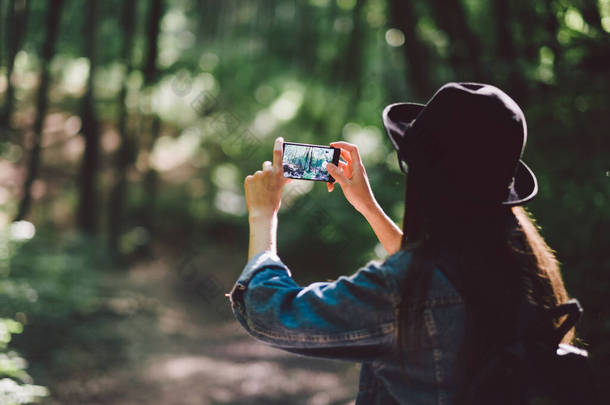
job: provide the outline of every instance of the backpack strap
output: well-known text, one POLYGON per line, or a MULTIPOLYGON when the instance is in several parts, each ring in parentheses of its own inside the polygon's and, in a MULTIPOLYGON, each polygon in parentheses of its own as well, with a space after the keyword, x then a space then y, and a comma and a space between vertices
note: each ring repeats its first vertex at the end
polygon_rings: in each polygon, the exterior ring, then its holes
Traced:
POLYGON ((547 313, 552 320, 567 315, 566 319, 556 328, 553 334, 554 342, 557 346, 570 329, 574 327, 580 318, 583 311, 582 307, 577 299, 573 298, 566 302, 551 309, 547 313))

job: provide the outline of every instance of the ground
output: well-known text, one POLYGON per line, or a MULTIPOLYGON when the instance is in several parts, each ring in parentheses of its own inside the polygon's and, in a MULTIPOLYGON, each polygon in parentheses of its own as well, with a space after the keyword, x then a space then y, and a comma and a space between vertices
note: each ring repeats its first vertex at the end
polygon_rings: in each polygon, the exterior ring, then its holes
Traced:
POLYGON ((357 388, 358 366, 350 363, 306 358, 271 348, 249 337, 234 319, 222 294, 207 300, 191 296, 179 290, 171 266, 159 260, 140 263, 125 274, 109 275, 109 290, 115 290, 109 302, 115 311, 125 314, 117 326, 127 342, 126 350, 128 361, 93 378, 85 377, 61 383, 55 387, 57 401, 52 399, 51 404, 124 405, 204 405, 221 404, 344 405, 353 404, 357 388))

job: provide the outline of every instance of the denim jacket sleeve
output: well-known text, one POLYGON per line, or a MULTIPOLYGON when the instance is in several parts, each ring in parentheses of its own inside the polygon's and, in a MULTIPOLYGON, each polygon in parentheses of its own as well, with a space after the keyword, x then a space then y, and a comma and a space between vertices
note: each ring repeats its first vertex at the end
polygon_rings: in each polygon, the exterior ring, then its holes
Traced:
POLYGON ((343 276, 332 282, 317 282, 304 287, 297 285, 286 265, 272 252, 262 252, 251 259, 244 269, 230 295, 233 311, 240 323, 252 336, 273 346, 289 351, 307 355, 361 361, 390 354, 395 336, 395 310, 399 296, 395 273, 398 266, 387 266, 373 261, 349 277, 343 276))

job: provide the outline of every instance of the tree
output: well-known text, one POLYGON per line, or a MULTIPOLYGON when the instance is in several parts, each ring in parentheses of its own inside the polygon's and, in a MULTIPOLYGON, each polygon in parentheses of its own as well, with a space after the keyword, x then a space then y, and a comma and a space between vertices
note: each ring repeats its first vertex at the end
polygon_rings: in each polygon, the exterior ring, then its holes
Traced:
POLYGON ((210 0, 201 0, 193 3, 194 10, 197 15, 200 22, 197 27, 198 39, 199 37, 203 41, 207 40, 212 37, 215 31, 215 24, 217 24, 218 20, 217 18, 210 18, 214 15, 210 11, 217 11, 217 8, 222 6, 222 3, 217 4, 216 7, 211 7, 210 0))
POLYGON ((603 33, 604 31, 602 24, 602 20, 599 7, 599 2, 596 0, 581 0, 577 2, 578 6, 586 23, 598 31, 603 33))
POLYGON ((553 5, 553 0, 545 0, 544 3, 546 18, 544 22, 545 27, 549 38, 549 45, 554 55, 554 65, 555 67, 559 66, 562 54, 561 53, 561 47, 557 39, 557 35, 559 31, 559 25, 553 5))
MULTIPOLYGON (((163 0, 152 0, 149 9, 147 25, 147 46, 145 63, 143 68, 144 78, 144 85, 148 93, 148 99, 149 103, 152 95, 152 86, 157 82, 158 76, 157 57, 158 59, 158 40, 160 29, 160 23, 163 12, 163 0)), ((144 181, 144 189, 147 197, 144 215, 145 221, 145 225, 151 232, 154 228, 155 211, 157 192, 158 174, 156 170, 149 165, 144 181)), ((153 111, 151 119, 151 125, 147 148, 151 152, 155 142, 160 133, 161 127, 161 120, 153 111)))
POLYGON ((318 36, 318 32, 315 25, 311 24, 313 17, 313 11, 308 0, 298 0, 297 19, 296 23, 297 35, 296 42, 297 46, 294 47, 294 57, 304 69, 309 69, 315 66, 318 36))
POLYGON ((365 37, 364 24, 362 17, 362 12, 367 0, 357 0, 352 10, 352 18, 353 26, 347 43, 343 51, 337 55, 333 71, 333 80, 345 85, 352 91, 352 102, 347 105, 346 118, 350 119, 356 110, 361 92, 361 79, 363 71, 363 58, 365 37))
POLYGON ((110 253, 115 258, 119 258, 119 248, 118 244, 124 221, 124 206, 126 201, 127 171, 133 160, 134 150, 133 140, 128 128, 128 114, 126 102, 127 94, 127 79, 133 68, 132 59, 132 53, 134 38, 137 0, 122 2, 121 27, 123 41, 120 59, 125 68, 125 74, 118 100, 119 106, 118 129, 121 140, 115 159, 115 181, 110 195, 109 214, 109 225, 108 236, 110 253))
POLYGON ((416 11, 411 0, 390 0, 390 19, 395 27, 401 30, 405 36, 405 42, 402 48, 407 68, 407 73, 410 78, 408 81, 411 85, 415 94, 418 98, 423 100, 428 98, 433 90, 433 85, 431 75, 430 63, 428 50, 420 39, 416 30, 417 22, 417 18, 416 11))
POLYGON ((447 33, 451 45, 449 51, 449 60, 455 73, 459 79, 465 81, 469 80, 482 81, 485 76, 481 61, 481 57, 480 44, 467 23, 465 10, 461 0, 433 0, 431 4, 435 19, 439 27, 447 33))
POLYGON ((21 220, 25 218, 29 210, 31 203, 31 191, 32 185, 38 176, 41 161, 42 137, 43 125, 48 106, 48 90, 50 83, 50 75, 49 68, 50 62, 55 52, 55 47, 59 29, 59 25, 63 0, 49 0, 46 15, 46 20, 45 39, 43 44, 41 53, 42 57, 40 86, 37 93, 36 114, 33 128, 34 136, 34 140, 29 160, 26 178, 23 187, 23 195, 19 205, 17 214, 15 220, 21 220))
POLYGON ((537 11, 534 3, 528 0, 520 0, 513 3, 516 5, 516 14, 519 24, 521 40, 521 52, 527 62, 532 65, 537 65, 539 62, 539 52, 540 46, 544 43, 540 37, 540 29, 544 23, 537 11))
POLYGON ((2 64, 3 56, 3 51, 2 42, 4 38, 4 37, 2 29, 4 21, 4 0, 0 0, 0 65, 2 64))
POLYGON ((497 59, 499 60, 501 69, 497 69, 498 72, 504 73, 504 77, 500 79, 506 82, 509 94, 519 103, 523 103, 527 100, 528 92, 528 86, 523 76, 518 62, 519 57, 512 33, 512 15, 509 3, 503 0, 494 0, 492 4, 496 29, 496 39, 497 59))
POLYGON ((98 0, 89 0, 87 4, 87 15, 84 20, 83 31, 85 39, 84 46, 84 54, 89 60, 89 72, 86 90, 82 100, 81 120, 82 124, 82 134, 85 140, 85 148, 80 171, 80 197, 78 211, 78 223, 81 231, 90 234, 95 234, 97 230, 98 206, 98 198, 97 181, 99 162, 99 125, 95 111, 94 86, 96 63, 96 29, 98 0))
POLYGON ((352 12, 352 17, 353 27, 348 41, 344 51, 337 56, 336 64, 334 69, 336 78, 356 87, 359 87, 358 82, 362 73, 362 66, 364 31, 363 22, 361 16, 363 7, 365 6, 366 0, 357 0, 352 12))
POLYGON ((14 105, 14 86, 12 81, 12 77, 16 56, 22 45, 26 30, 30 4, 29 0, 10 0, 8 7, 7 22, 7 36, 8 40, 7 49, 7 71, 6 75, 7 81, 7 86, 5 99, 2 114, 2 120, 6 125, 10 127, 14 105))

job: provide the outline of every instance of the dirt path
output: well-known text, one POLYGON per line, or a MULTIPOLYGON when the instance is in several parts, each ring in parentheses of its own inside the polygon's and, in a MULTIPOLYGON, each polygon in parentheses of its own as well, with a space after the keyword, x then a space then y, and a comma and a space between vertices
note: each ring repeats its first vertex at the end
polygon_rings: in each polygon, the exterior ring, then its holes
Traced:
POLYGON ((125 405, 139 404, 156 405, 259 404, 306 405, 351 405, 356 392, 358 373, 358 366, 347 363, 305 358, 270 348, 250 338, 234 319, 222 294, 217 294, 211 298, 186 298, 187 294, 179 293, 173 276, 168 266, 159 261, 138 265, 126 275, 116 275, 109 281, 118 294, 110 301, 114 309, 125 314, 124 320, 117 325, 127 340, 128 365, 72 387, 61 387, 64 392, 73 391, 74 403, 125 405))

